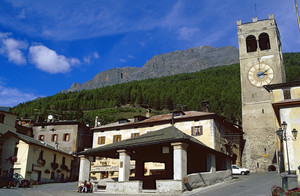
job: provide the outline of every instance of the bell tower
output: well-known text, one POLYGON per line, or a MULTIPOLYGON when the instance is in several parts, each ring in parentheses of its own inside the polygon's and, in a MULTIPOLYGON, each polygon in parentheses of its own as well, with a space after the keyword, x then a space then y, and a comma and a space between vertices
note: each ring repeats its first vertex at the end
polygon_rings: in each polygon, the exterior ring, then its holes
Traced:
POLYGON ((276 122, 274 117, 269 94, 263 87, 265 85, 285 82, 285 72, 282 55, 280 37, 276 22, 273 15, 269 15, 269 18, 264 20, 258 20, 255 17, 252 22, 242 24, 241 21, 237 21, 237 26, 239 45, 240 68, 242 103, 242 122, 245 135, 244 136, 246 141, 243 156, 243 165, 253 171, 265 171, 276 160, 276 148, 275 144, 276 126, 276 122))

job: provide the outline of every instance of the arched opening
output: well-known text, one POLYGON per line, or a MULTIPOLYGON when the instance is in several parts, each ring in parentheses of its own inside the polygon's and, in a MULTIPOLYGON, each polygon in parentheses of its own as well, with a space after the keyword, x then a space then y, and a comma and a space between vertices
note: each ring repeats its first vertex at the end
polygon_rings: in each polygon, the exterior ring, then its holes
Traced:
POLYGON ((260 50, 266 50, 270 49, 270 44, 269 37, 267 33, 261 33, 259 36, 259 44, 260 50))
POLYGON ((257 42, 255 36, 251 35, 250 35, 246 38, 246 42, 247 52, 253 52, 257 50, 257 42))

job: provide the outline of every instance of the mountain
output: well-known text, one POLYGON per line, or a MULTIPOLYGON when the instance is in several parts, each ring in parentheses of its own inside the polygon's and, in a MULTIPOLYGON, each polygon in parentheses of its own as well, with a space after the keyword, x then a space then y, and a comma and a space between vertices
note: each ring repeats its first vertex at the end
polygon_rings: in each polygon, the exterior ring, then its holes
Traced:
POLYGON ((140 68, 134 67, 115 68, 105 71, 98 73, 93 79, 86 82, 82 84, 77 83, 73 83, 71 87, 67 90, 68 92, 84 90, 98 88, 112 85, 136 80, 140 80, 152 78, 156 78, 183 73, 187 73, 196 72, 207 68, 219 66, 224 65, 228 65, 239 62, 239 57, 238 48, 231 46, 225 47, 215 48, 211 46, 204 46, 200 47, 196 47, 185 50, 176 51, 168 53, 155 56, 148 60, 144 66, 140 68))

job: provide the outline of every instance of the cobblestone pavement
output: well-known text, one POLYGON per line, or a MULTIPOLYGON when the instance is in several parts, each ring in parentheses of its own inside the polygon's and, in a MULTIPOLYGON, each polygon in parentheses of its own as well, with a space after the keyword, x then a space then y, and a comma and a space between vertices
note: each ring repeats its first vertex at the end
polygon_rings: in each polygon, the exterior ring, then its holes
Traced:
MULTIPOLYGON (((63 196, 84 195, 90 195, 90 196, 94 195, 101 196, 105 195, 112 196, 121 196, 126 194, 119 194, 99 193, 78 193, 77 190, 77 182, 69 182, 67 183, 55 183, 38 185, 34 185, 30 188, 14 188, 8 189, 4 188, 0 188, 0 196, 63 196)), ((139 194, 130 194, 130 195, 151 196, 158 195, 162 195, 160 194, 154 194, 143 193, 139 194)), ((171 195, 169 194, 164 194, 167 195, 171 195)))
MULTIPOLYGON (((146 196, 163 195, 168 196, 172 195, 177 196, 181 195, 184 196, 196 196, 200 195, 209 196, 218 196, 220 195, 225 196, 256 195, 261 195, 265 196, 270 194, 271 187, 274 185, 281 185, 281 180, 280 175, 275 172, 268 172, 264 173, 253 173, 249 175, 245 176, 235 176, 233 180, 224 182, 209 186, 196 189, 179 194, 176 195, 172 194, 160 194, 150 193, 130 194, 111 194, 103 192, 91 193, 87 193, 83 195, 112 196, 117 196, 128 195, 133 196, 146 196)), ((67 183, 55 183, 49 184, 35 185, 30 188, 11 188, 13 189, 0 188, 0 196, 65 196, 82 195, 83 193, 77 193, 77 182, 69 182, 67 183)))

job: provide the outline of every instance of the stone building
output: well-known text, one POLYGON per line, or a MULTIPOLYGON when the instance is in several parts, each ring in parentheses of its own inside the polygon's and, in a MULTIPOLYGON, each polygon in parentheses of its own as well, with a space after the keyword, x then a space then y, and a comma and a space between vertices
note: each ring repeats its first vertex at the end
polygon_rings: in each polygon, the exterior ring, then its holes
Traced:
POLYGON ((17 131, 17 130, 15 126, 17 117, 18 116, 14 114, 9 112, 0 111, 0 133, 3 134, 9 130, 12 131, 17 131))
MULTIPOLYGON (((153 116, 148 112, 145 116, 136 116, 132 119, 122 119, 117 122, 90 129, 94 132, 93 137, 93 148, 95 148, 109 144, 116 143, 126 139, 132 138, 151 132, 166 128, 172 125, 176 128, 188 135, 200 141, 209 147, 220 152, 227 154, 232 157, 234 163, 240 165, 241 163, 241 157, 243 146, 243 139, 241 128, 238 126, 228 122, 222 117, 214 113, 208 112, 186 111, 187 112, 178 111, 168 114, 153 116)), ((91 173, 91 178, 96 179, 101 179, 111 177, 117 177, 119 168, 119 160, 98 156, 95 161, 92 162, 91 173)), ((152 162, 145 162, 145 175, 149 176, 159 174, 164 171, 165 165, 160 163, 152 162)), ((134 171, 135 164, 131 161, 131 170, 134 171)))
MULTIPOLYGON (((43 142, 55 148, 63 151, 70 154, 74 154, 87 148, 91 148, 92 144, 92 133, 88 127, 78 122, 74 121, 50 121, 48 122, 34 123, 33 128, 32 126, 34 138, 43 142)), ((79 159, 76 158, 72 163, 73 170, 71 175, 73 180, 78 179, 79 163, 79 159)))
POLYGON ((21 174, 25 179, 29 180, 33 183, 61 182, 68 181, 70 178, 72 168, 71 163, 75 157, 65 152, 58 150, 53 147, 31 137, 12 131, 8 131, 0 137, 0 146, 2 147, 2 151, 0 154, 0 175, 8 175, 12 174, 17 173, 21 174))
MULTIPOLYGON (((32 129, 31 127, 27 127, 16 123, 17 115, 9 112, 4 111, 0 111, 0 134, 3 134, 8 131, 8 130, 17 132, 28 136, 32 136, 32 129)), ((1 148, 0 146, 0 150, 1 152, 1 148)))
POLYGON ((92 140, 92 133, 88 127, 76 121, 55 121, 53 122, 48 122, 34 123, 32 129, 33 127, 33 134, 35 139, 42 141, 52 146, 71 154, 72 153, 76 153, 85 149, 86 148, 91 148, 92 140))
POLYGON ((241 24, 241 21, 237 21, 237 26, 239 46, 240 64, 241 87, 242 97, 242 119, 244 135, 244 139, 246 140, 244 153, 243 156, 243 166, 247 167, 252 171, 266 171, 270 165, 275 164, 276 166, 276 147, 275 143, 276 131, 276 122, 273 115, 273 110, 269 94, 262 86, 267 85, 285 82, 285 69, 283 65, 283 61, 281 48, 280 35, 273 15, 270 15, 268 19, 262 20, 253 19, 253 22, 241 24))

